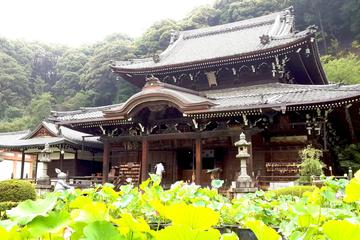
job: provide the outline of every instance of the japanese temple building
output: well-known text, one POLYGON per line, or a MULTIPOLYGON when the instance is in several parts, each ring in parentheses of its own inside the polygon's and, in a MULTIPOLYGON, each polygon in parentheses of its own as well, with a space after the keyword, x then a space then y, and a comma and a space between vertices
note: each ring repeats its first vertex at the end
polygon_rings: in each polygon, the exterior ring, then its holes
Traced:
POLYGON ((137 59, 121 62, 113 62, 110 67, 113 72, 135 85, 142 87, 141 91, 132 96, 125 102, 108 106, 89 108, 68 112, 53 112, 50 118, 57 126, 63 126, 82 132, 100 137, 103 147, 102 174, 107 182, 110 168, 118 166, 122 175, 139 173, 139 180, 148 178, 148 172, 153 172, 155 164, 161 162, 165 165, 164 182, 169 183, 179 180, 190 180, 195 179, 196 183, 205 185, 210 183, 209 170, 217 168, 221 169, 220 177, 228 184, 235 179, 240 167, 239 162, 235 157, 237 150, 234 144, 239 138, 240 133, 244 132, 251 145, 251 157, 247 163, 248 174, 253 177, 258 176, 270 176, 273 181, 298 174, 299 150, 308 144, 324 150, 326 165, 334 167, 330 151, 341 139, 350 142, 357 142, 360 136, 360 85, 329 84, 320 62, 314 27, 310 27, 303 31, 297 31, 294 27, 294 16, 291 8, 283 11, 247 20, 200 29, 177 32, 173 32, 169 46, 164 52, 151 58, 137 59))
POLYGON ((56 177, 55 168, 60 168, 70 176, 89 176, 93 173, 101 172, 102 168, 101 159, 102 161, 102 144, 98 141, 98 137, 94 137, 89 134, 80 132, 61 126, 57 126, 53 123, 43 121, 32 131, 13 132, 5 133, 0 133, 0 158, 4 159, 0 163, 0 171, 2 179, 11 178, 42 178, 44 161, 47 166, 45 170, 48 177, 56 177), (44 147, 49 145, 48 154, 48 159, 43 159, 44 147))

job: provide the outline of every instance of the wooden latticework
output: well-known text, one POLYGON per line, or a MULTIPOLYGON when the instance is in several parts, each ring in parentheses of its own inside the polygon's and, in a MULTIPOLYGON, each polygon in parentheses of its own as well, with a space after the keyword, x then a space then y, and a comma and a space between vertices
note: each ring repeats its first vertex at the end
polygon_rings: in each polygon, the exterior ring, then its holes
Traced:
POLYGON ((121 164, 119 166, 119 174, 114 180, 114 184, 117 188, 121 185, 124 184, 128 184, 127 180, 131 179, 131 183, 137 185, 140 183, 141 169, 141 164, 136 162, 127 162, 129 163, 121 164))

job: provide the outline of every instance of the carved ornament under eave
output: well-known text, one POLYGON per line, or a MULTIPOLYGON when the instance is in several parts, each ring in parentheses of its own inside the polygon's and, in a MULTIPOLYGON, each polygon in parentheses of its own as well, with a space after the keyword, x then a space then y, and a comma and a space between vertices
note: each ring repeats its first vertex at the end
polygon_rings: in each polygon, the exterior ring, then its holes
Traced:
POLYGON ((149 76, 151 77, 146 78, 146 82, 144 88, 152 87, 157 86, 163 85, 162 84, 162 82, 157 78, 153 76, 149 76))

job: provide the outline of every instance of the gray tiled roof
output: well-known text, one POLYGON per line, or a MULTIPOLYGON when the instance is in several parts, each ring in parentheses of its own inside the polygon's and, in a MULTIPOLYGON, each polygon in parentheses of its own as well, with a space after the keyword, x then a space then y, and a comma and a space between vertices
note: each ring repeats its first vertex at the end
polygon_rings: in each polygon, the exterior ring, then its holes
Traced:
MULTIPOLYGON (((326 85, 306 85, 292 84, 270 83, 268 84, 246 86, 234 88, 217 90, 204 91, 198 95, 194 95, 190 93, 178 92, 175 94, 180 94, 184 97, 189 98, 193 101, 203 101, 207 99, 214 104, 208 111, 226 111, 251 109, 272 107, 279 106, 284 106, 301 105, 321 103, 345 99, 360 96, 360 85, 340 85, 336 84, 326 85)), ((79 120, 78 113, 74 114, 70 111, 67 115, 64 111, 62 116, 57 118, 58 121, 66 121, 79 120)), ((83 113, 81 121, 92 120, 92 112, 83 113)), ((103 110, 108 109, 115 110, 114 105, 110 105, 109 107, 102 107, 103 110)), ((104 114, 95 108, 92 110, 98 114, 104 114)), ((176 91, 174 88, 170 91, 176 91)), ((102 118, 102 120, 106 120, 106 118, 102 118)))
POLYGON ((58 130, 54 123, 43 121, 33 132, 28 131, 30 130, 19 132, 0 133, 0 148, 15 147, 29 147, 27 146, 36 147, 43 147, 47 143, 53 145, 64 143, 69 143, 88 146, 96 147, 100 148, 101 143, 98 136, 89 137, 93 135, 73 130, 63 126, 60 126, 58 130), (37 137, 29 138, 42 126, 43 126, 53 133, 57 137, 37 137), (84 135, 86 138, 82 139, 84 135))
POLYGON ((30 133, 30 130, 26 130, 24 131, 8 132, 0 133, 0 142, 3 142, 16 140, 21 139, 26 136, 30 133))
POLYGON ((291 43, 307 35, 308 31, 296 33, 293 28, 294 19, 290 10, 286 10, 264 16, 237 22, 199 29, 184 31, 180 32, 178 39, 165 50, 160 56, 160 62, 155 62, 150 58, 141 61, 137 60, 135 61, 117 62, 115 68, 122 69, 140 69, 155 68, 180 64, 189 63, 220 58, 267 50, 275 47, 291 43), (262 44, 259 37, 267 34, 270 38, 269 44, 262 44))
POLYGON ((106 110, 113 108, 119 107, 124 103, 119 103, 121 104, 105 105, 107 106, 91 107, 81 108, 80 110, 72 111, 52 111, 52 115, 51 119, 53 119, 61 121, 80 120, 87 119, 94 119, 101 118, 104 116, 103 111, 106 110))
POLYGON ((43 146, 47 143, 51 145, 60 144, 60 143, 64 143, 65 139, 66 138, 58 137, 43 137, 39 138, 25 139, 21 139, 10 141, 0 142, 0 147, 3 148, 25 147, 29 146, 34 147, 45 147, 43 146))
POLYGON ((306 104, 327 102, 331 101, 344 99, 357 96, 360 96, 360 85, 340 85, 336 84, 326 85, 304 85, 292 84, 270 83, 272 84, 255 85, 251 86, 228 89, 208 91, 205 93, 208 98, 212 98, 217 105, 212 108, 211 111, 230 110, 238 110, 250 108, 265 108, 269 106, 299 105, 306 104))

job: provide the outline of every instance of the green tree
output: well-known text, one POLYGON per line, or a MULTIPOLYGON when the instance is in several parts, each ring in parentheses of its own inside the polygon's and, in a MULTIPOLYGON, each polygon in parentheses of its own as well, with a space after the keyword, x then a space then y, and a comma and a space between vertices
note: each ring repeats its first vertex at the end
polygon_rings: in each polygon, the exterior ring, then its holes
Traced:
POLYGON ((57 80, 55 85, 51 89, 55 97, 60 100, 68 97, 72 97, 78 93, 81 89, 80 80, 83 75, 85 70, 84 67, 88 60, 90 56, 86 54, 86 49, 70 49, 63 54, 57 61, 56 66, 56 71, 58 76, 58 80, 57 80))
POLYGON ((0 132, 6 132, 17 131, 27 129, 29 124, 30 118, 29 116, 25 116, 18 118, 14 118, 8 121, 0 121, 0 132))
POLYGON ((299 155, 302 161, 300 165, 300 177, 299 181, 304 182, 310 182, 311 178, 311 176, 318 176, 323 175, 323 171, 322 169, 325 165, 321 162, 320 158, 323 156, 323 152, 321 150, 314 148, 310 145, 303 149, 299 152, 299 155))
POLYGON ((55 100, 51 94, 49 93, 42 93, 44 94, 38 96, 31 101, 30 106, 28 110, 28 114, 30 115, 31 119, 29 123, 28 127, 32 128, 39 124, 42 121, 47 118, 50 114, 52 106, 55 100))
POLYGON ((169 44, 171 36, 171 31, 180 29, 176 21, 171 20, 167 19, 158 22, 152 25, 136 42, 137 54, 141 56, 150 56, 154 54, 167 48, 169 44))
POLYGON ((324 64, 323 65, 324 69, 329 80, 334 83, 355 84, 360 83, 360 58, 353 54, 349 54, 345 56, 338 58, 334 58, 330 56, 324 56, 322 59, 324 64))
POLYGON ((217 25, 219 21, 218 17, 219 11, 210 6, 200 6, 191 11, 190 14, 179 23, 181 29, 183 30, 187 30, 200 28, 210 26, 217 25))
POLYGON ((118 103, 125 102, 130 96, 139 91, 139 89, 135 86, 121 78, 119 78, 119 79, 117 82, 117 91, 115 97, 113 101, 114 104, 118 103))
POLYGON ((219 10, 219 22, 220 24, 243 20, 264 15, 284 9, 290 5, 288 1, 282 0, 222 0, 215 3, 214 8, 219 10))
POLYGON ((351 167, 354 172, 355 172, 360 169, 360 143, 356 143, 358 144, 351 144, 343 148, 339 149, 338 157, 340 165, 341 166, 343 171, 346 172, 347 172, 349 167, 351 167))
POLYGON ((350 31, 354 34, 354 38, 360 40, 360 1, 358 0, 346 0, 344 1, 339 1, 343 3, 343 4, 341 8, 342 15, 343 15, 346 22, 344 22, 344 27, 346 28, 350 28, 350 31))
POLYGON ((24 105, 31 98, 29 85, 27 81, 28 76, 26 70, 22 66, 18 64, 16 60, 5 53, 0 51, 0 103, 0 119, 4 117, 4 113, 9 106, 19 107, 24 105))
POLYGON ((94 53, 84 67, 84 77, 80 80, 84 90, 93 92, 92 99, 92 105, 98 106, 101 105, 111 104, 117 93, 118 77, 110 71, 109 66, 111 60, 123 60, 133 58, 135 57, 134 52, 134 48, 131 39, 123 35, 117 34, 118 35, 113 35, 107 38, 102 42, 98 44, 94 47, 94 53))
POLYGON ((13 106, 9 106, 9 108, 8 106, 4 113, 4 119, 10 120, 11 119, 21 117, 23 113, 23 110, 21 108, 13 106))
POLYGON ((65 100, 61 105, 63 105, 60 107, 64 110, 75 110, 80 108, 81 107, 90 106, 91 104, 91 93, 83 91, 79 91, 73 96, 66 99, 65 100))

